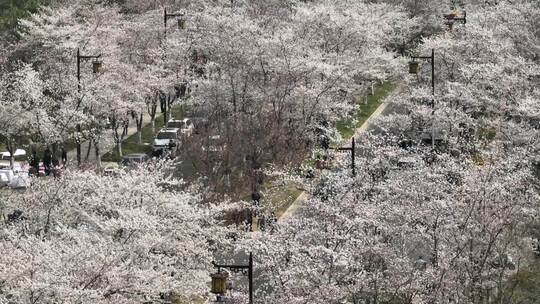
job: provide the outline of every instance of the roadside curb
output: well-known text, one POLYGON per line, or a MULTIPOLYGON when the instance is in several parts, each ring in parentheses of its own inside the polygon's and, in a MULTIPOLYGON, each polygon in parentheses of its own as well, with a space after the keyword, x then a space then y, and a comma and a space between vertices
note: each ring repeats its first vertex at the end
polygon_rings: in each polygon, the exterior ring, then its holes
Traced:
MULTIPOLYGON (((377 108, 361 126, 357 128, 352 136, 348 140, 350 141, 353 137, 355 138, 366 132, 368 128, 372 121, 381 115, 388 105, 387 99, 391 96, 398 90, 402 87, 399 83, 386 95, 381 103, 377 108)), ((304 190, 295 200, 278 219, 278 221, 285 220, 289 218, 298 210, 302 203, 303 203, 309 199, 309 194, 304 190)))

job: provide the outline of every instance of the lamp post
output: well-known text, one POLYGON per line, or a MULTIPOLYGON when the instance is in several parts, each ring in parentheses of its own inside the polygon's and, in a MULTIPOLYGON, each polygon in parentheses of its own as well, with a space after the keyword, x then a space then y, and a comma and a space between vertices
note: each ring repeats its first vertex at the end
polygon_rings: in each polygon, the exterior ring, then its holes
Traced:
POLYGON ((178 28, 180 29, 184 29, 186 21, 184 17, 184 13, 176 13, 168 14, 166 8, 164 8, 164 33, 166 37, 167 29, 167 22, 169 18, 177 17, 181 17, 178 20, 178 28))
MULTIPOLYGON (((102 61, 98 60, 102 56, 101 54, 97 55, 81 55, 79 47, 76 54, 77 62, 77 70, 78 92, 80 96, 82 87, 81 86, 81 76, 80 69, 81 61, 86 61, 94 58, 93 65, 93 73, 100 73, 102 66, 102 61)), ((81 150, 80 133, 82 132, 80 123, 77 123, 77 136, 76 140, 77 144, 77 162, 80 167, 81 161, 81 150)), ((79 96, 77 106, 77 110, 80 106, 81 100, 79 96)))
POLYGON ((212 264, 219 271, 211 276, 212 280, 212 287, 211 292, 217 294, 217 297, 225 293, 226 289, 227 281, 226 281, 228 277, 225 273, 221 272, 222 268, 228 269, 234 272, 242 272, 242 274, 248 276, 249 299, 249 303, 253 304, 253 259, 252 254, 250 251, 248 265, 238 265, 222 264, 218 264, 213 261, 212 264))
MULTIPOLYGON (((411 55, 412 61, 409 62, 409 73, 413 74, 417 74, 418 70, 418 62, 416 62, 416 59, 427 60, 431 61, 431 75, 432 97, 432 115, 434 115, 435 108, 435 68, 434 53, 434 49, 432 49, 431 52, 431 56, 412 56, 411 55)), ((435 130, 434 123, 432 123, 432 148, 436 147, 435 146, 435 130)))
MULTIPOLYGON (((178 20, 178 28, 180 29, 184 29, 185 27, 185 23, 186 21, 184 17, 184 13, 170 13, 172 14, 167 13, 167 9, 165 7, 164 9, 163 19, 164 21, 164 38, 166 41, 167 29, 167 22, 169 18, 177 17, 181 17, 178 20)), ((162 111, 164 115, 164 122, 166 125, 167 121, 167 114, 169 103, 168 97, 163 97, 165 98, 159 101, 162 102, 162 111)))
POLYGON ((330 148, 339 151, 350 151, 351 153, 351 167, 352 175, 355 176, 356 176, 355 165, 355 140, 354 135, 352 139, 351 147, 330 148))

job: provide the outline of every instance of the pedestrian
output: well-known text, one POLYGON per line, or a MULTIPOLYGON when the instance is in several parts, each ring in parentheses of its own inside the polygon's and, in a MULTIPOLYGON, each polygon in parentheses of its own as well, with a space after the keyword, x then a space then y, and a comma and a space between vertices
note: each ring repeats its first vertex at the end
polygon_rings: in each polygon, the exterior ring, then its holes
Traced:
POLYGON ((258 222, 259 230, 263 232, 266 231, 267 225, 267 218, 265 213, 263 212, 262 212, 259 217, 258 222))
POLYGON ((275 227, 277 223, 277 217, 274 211, 272 211, 270 215, 270 216, 269 220, 268 225, 270 228, 270 233, 273 233, 275 231, 275 227))
POLYGON ((31 156, 30 157, 29 162, 31 169, 29 173, 32 175, 34 175, 38 176, 39 174, 39 158, 37 155, 37 154, 36 150, 32 150, 31 156))
POLYGON ((244 222, 248 231, 253 231, 252 223, 253 221, 253 213, 251 209, 252 208, 246 208, 244 211, 244 222))
POLYGON ((320 144, 321 148, 325 150, 325 151, 329 149, 330 145, 330 141, 329 137, 325 134, 321 134, 323 135, 320 135, 320 144))
POLYGON ((45 169, 45 174, 47 177, 50 173, 51 168, 52 156, 51 152, 47 146, 46 151, 45 149, 43 157, 43 162, 45 169))
POLYGON ((63 167, 66 167, 67 165, 67 152, 65 148, 66 147, 62 147, 61 150, 61 159, 63 167))
POLYGON ((55 178, 58 177, 58 173, 59 167, 60 166, 59 161, 56 154, 54 152, 52 155, 52 160, 51 158, 52 164, 52 170, 51 168, 52 173, 55 178))
POLYGON ((261 196, 261 195, 258 191, 254 190, 251 195, 252 201, 255 206, 258 206, 260 202, 261 196))

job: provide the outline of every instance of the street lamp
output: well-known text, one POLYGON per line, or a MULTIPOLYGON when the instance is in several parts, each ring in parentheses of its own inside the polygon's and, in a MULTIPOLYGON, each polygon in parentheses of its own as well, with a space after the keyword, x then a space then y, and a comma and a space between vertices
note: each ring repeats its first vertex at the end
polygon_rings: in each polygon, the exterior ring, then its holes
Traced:
POLYGON ((356 176, 355 165, 355 139, 353 135, 351 147, 348 147, 330 148, 339 151, 350 151, 351 153, 351 167, 352 175, 355 176, 356 176))
POLYGON ((218 264, 213 261, 212 263, 215 268, 217 268, 217 273, 211 274, 212 282, 211 292, 216 294, 218 299, 226 292, 227 281, 228 275, 220 270, 223 268, 228 269, 234 272, 240 272, 244 275, 248 275, 249 293, 249 303, 253 304, 253 259, 252 254, 250 251, 248 265, 236 265, 218 264))
POLYGON ((181 29, 185 29, 186 21, 185 16, 184 18, 184 13, 176 13, 168 14, 166 8, 164 8, 164 32, 166 37, 167 29, 167 23, 168 19, 174 17, 178 17, 178 28, 181 29))
POLYGON ((449 14, 444 14, 443 17, 447 20, 446 23, 446 24, 450 30, 452 30, 454 22, 459 21, 463 23, 464 24, 466 24, 466 11, 463 11, 463 15, 462 17, 458 17, 458 15, 454 12, 453 12, 449 14))
MULTIPOLYGON (((434 109, 435 103, 434 99, 435 97, 435 68, 434 53, 434 49, 432 49, 431 52, 431 56, 411 56, 412 60, 413 61, 409 61, 409 73, 412 74, 417 74, 418 70, 419 63, 416 61, 417 59, 424 60, 429 60, 431 63, 431 75, 432 97, 432 103, 431 105, 433 110, 433 114, 431 115, 434 115, 435 107, 434 109)), ((434 123, 432 123, 432 148, 434 148, 435 144, 435 130, 434 123)))
POLYGON ((226 272, 221 272, 219 269, 218 272, 211 275, 212 282, 211 283, 211 292, 215 294, 223 294, 226 292, 228 275, 226 272))
MULTIPOLYGON (((167 29, 167 22, 169 18, 175 17, 179 17, 178 20, 178 28, 180 29, 184 29, 186 24, 186 20, 184 16, 184 13, 176 13, 168 14, 166 8, 164 8, 163 21, 164 19, 164 39, 166 39, 167 29)), ((166 125, 167 121, 167 108, 169 104, 169 101, 167 97, 163 98, 165 99, 160 100, 162 107, 162 111, 164 115, 164 122, 166 125)))
POLYGON ((93 61, 92 64, 93 69, 93 73, 96 74, 100 72, 102 68, 102 61, 97 59, 93 61))
POLYGON ((409 73, 412 74, 417 74, 419 65, 419 61, 415 61, 418 59, 423 60, 430 60, 431 64, 431 71, 432 93, 434 96, 435 88, 435 76, 434 53, 434 49, 432 49, 431 54, 431 56, 411 56, 412 61, 409 61, 409 73))
MULTIPOLYGON (((77 62, 77 70, 78 92, 80 96, 81 90, 81 76, 80 69, 81 61, 85 61, 93 59, 92 65, 92 69, 93 73, 99 73, 102 68, 102 62, 100 59, 102 55, 101 54, 97 55, 81 55, 79 47, 76 54, 77 62)), ((80 133, 82 132, 80 123, 77 123, 77 136, 76 140, 77 144, 77 162, 80 167, 81 161, 81 150, 80 133)), ((77 110, 80 106, 81 100, 79 96, 77 105, 77 110)))

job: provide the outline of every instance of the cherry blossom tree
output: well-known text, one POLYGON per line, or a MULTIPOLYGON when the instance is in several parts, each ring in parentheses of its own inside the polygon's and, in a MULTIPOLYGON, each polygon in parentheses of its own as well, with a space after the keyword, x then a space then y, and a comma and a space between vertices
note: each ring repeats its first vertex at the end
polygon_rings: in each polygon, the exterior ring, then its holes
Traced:
POLYGON ((227 249, 227 231, 216 217, 220 211, 201 204, 196 196, 179 190, 181 185, 176 181, 163 178, 159 171, 150 168, 133 170, 118 177, 106 177, 87 172, 69 172, 60 179, 37 179, 26 193, 13 197, 8 197, 4 209, 9 215, 6 221, 1 224, 0 232, 3 240, 0 245, 2 269, 0 270, 1 284, 0 300, 22 303, 79 302, 108 303, 114 301, 121 303, 129 303, 170 299, 171 294, 189 297, 193 295, 200 296, 206 294, 213 251, 227 249))
MULTIPOLYGON (((358 2, 340 1, 335 3, 299 4, 278 8, 270 3, 255 2, 251 3, 235 2, 233 6, 219 6, 208 8, 201 13, 188 11, 188 24, 185 30, 174 31, 167 37, 171 59, 178 63, 189 63, 186 77, 193 79, 192 92, 195 113, 204 117, 215 124, 212 129, 221 136, 225 148, 219 156, 220 164, 216 164, 218 172, 228 172, 242 166, 248 158, 247 171, 255 170, 265 163, 288 164, 301 162, 308 151, 316 142, 311 139, 322 124, 329 125, 351 112, 358 96, 369 84, 368 80, 384 80, 394 76, 398 62, 391 53, 384 51, 386 38, 396 34, 393 29, 397 23, 403 29, 410 25, 405 19, 406 15, 400 10, 387 5, 368 5, 358 2)), ((199 152, 191 153, 195 156, 204 154, 199 152)))
POLYGON ((76 102, 71 104, 73 113, 69 118, 71 123, 75 122, 82 127, 80 132, 69 131, 75 135, 76 141, 88 140, 95 145, 98 154, 100 140, 104 135, 109 118, 118 123, 112 124, 112 133, 120 152, 123 138, 117 129, 128 124, 132 113, 136 113, 139 133, 142 128, 142 114, 145 107, 143 101, 154 94, 162 86, 169 86, 163 67, 159 42, 159 18, 148 14, 136 17, 122 14, 119 7, 114 5, 104 5, 98 2, 77 1, 69 4, 51 7, 33 15, 31 19, 21 22, 26 33, 25 40, 27 44, 34 45, 41 49, 42 53, 34 57, 34 61, 41 60, 40 71, 43 75, 51 75, 56 85, 66 91, 78 92, 76 87, 80 87, 76 102), (90 63, 83 60, 81 64, 81 81, 77 84, 76 73, 76 60, 72 58, 78 48, 82 55, 101 55, 99 60, 103 62, 101 71, 89 72, 90 63))
POLYGON ((14 164, 14 153, 17 147, 21 146, 30 136, 41 134, 43 139, 54 135, 52 130, 50 129, 53 124, 50 116, 46 114, 47 107, 43 106, 47 101, 47 97, 43 94, 45 86, 44 82, 40 78, 38 73, 29 64, 22 64, 14 71, 5 71, 0 78, 0 117, 1 123, 0 130, 0 137, 11 155, 9 160, 12 168, 14 164))
POLYGON ((530 171, 521 169, 529 163, 522 151, 514 161, 479 167, 474 163, 443 154, 431 157, 420 150, 404 150, 395 145, 377 143, 385 140, 377 137, 361 142, 366 149, 365 156, 358 163, 362 169, 356 179, 351 179, 348 172, 327 174, 312 191, 314 197, 303 205, 296 215, 275 227, 274 232, 255 235, 245 247, 254 248, 256 261, 262 275, 259 296, 266 301, 301 303, 324 303, 396 301, 412 303, 435 301, 446 303, 461 301, 476 302, 490 298, 509 298, 513 289, 506 281, 530 260, 532 252, 532 240, 524 234, 537 209, 538 193, 528 187, 532 178, 530 171))
MULTIPOLYGON (((453 30, 424 40, 418 53, 422 54, 434 47, 436 75, 435 114, 430 106, 431 92, 426 86, 428 71, 421 70, 417 78, 406 79, 403 90, 389 99, 396 111, 375 122, 374 135, 365 135, 358 144, 361 148, 358 164, 360 171, 355 179, 348 178, 344 172, 323 175, 320 183, 310 190, 313 196, 294 217, 278 225, 272 234, 257 234, 245 246, 253 248, 263 274, 260 295, 267 302, 317 303, 370 302, 443 303, 497 301, 511 301, 515 285, 510 283, 512 277, 531 263, 534 243, 529 231, 538 215, 538 194, 533 173, 539 138, 535 120, 530 117, 536 110, 520 111, 536 98, 535 84, 538 58, 529 43, 536 40, 533 17, 538 13, 537 5, 527 1, 512 3, 502 1, 496 7, 468 6, 468 21, 466 27, 455 26, 453 30), (421 135, 431 128, 433 123, 440 130, 441 140, 434 151, 421 135)), ((342 168, 348 167, 347 162, 337 165, 342 168)))

